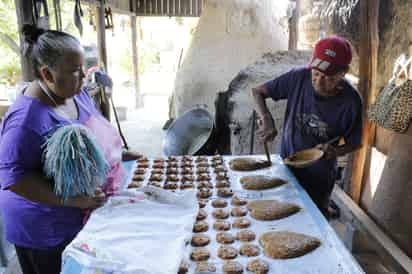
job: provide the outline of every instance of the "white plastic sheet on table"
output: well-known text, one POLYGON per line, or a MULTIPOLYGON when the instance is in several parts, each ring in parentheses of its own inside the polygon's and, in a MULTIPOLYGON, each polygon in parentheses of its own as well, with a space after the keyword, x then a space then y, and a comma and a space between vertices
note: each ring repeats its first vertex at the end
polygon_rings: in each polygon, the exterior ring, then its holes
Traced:
POLYGON ((144 189, 145 193, 138 191, 124 191, 113 197, 101 208, 94 211, 85 226, 63 253, 63 274, 104 274, 108 273, 141 274, 176 274, 178 270, 184 251, 185 243, 191 236, 193 224, 196 218, 198 207, 196 196, 194 190, 176 194, 160 189, 151 187, 144 189))

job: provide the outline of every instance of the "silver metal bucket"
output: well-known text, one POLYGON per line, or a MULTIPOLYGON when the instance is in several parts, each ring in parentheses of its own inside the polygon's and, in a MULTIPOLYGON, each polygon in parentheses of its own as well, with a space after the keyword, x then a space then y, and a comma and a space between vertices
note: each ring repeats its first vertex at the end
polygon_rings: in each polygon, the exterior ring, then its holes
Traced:
POLYGON ((213 118, 207 110, 199 107, 189 110, 176 119, 171 125, 167 131, 164 139, 163 152, 166 156, 179 155, 194 155, 207 143, 212 133, 214 126, 213 118))

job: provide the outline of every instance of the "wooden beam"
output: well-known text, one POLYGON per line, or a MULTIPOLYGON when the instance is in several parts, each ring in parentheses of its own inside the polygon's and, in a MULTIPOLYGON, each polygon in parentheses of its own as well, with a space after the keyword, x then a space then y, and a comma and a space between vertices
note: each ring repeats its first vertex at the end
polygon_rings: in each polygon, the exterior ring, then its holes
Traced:
POLYGON ((99 65, 104 68, 107 73, 108 71, 107 53, 106 42, 105 20, 105 9, 104 0, 101 0, 101 4, 100 5, 96 7, 97 15, 97 35, 98 49, 99 61, 99 65))
POLYGON ((295 0, 295 8, 293 12, 292 16, 289 21, 289 39, 288 48, 289 50, 293 50, 297 49, 298 41, 298 28, 299 14, 300 4, 300 0, 295 0))
POLYGON ((346 193, 338 187, 335 187, 332 196, 332 200, 337 204, 344 219, 349 221, 355 228, 371 238, 373 244, 378 246, 380 248, 376 251, 385 262, 396 269, 396 273, 411 273, 408 271, 412 270, 412 261, 398 246, 394 241, 388 237, 366 213, 357 205, 356 205, 346 193))
POLYGON ((351 179, 351 197, 358 204, 361 197, 363 183, 365 176, 369 169, 367 164, 371 146, 374 142, 376 128, 374 124, 369 122, 366 116, 366 111, 370 104, 375 100, 377 93, 376 82, 377 84, 377 66, 379 43, 379 34, 378 29, 380 0, 364 0, 360 2, 361 13, 360 50, 359 54, 360 58, 359 73, 359 90, 362 97, 364 105, 363 114, 364 124, 362 140, 362 148, 355 153, 351 179))

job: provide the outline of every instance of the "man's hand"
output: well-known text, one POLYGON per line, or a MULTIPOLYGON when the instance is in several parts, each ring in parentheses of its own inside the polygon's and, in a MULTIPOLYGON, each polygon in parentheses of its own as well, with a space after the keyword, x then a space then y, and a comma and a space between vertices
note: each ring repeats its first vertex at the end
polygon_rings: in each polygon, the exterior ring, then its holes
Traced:
POLYGON ((333 145, 329 144, 320 144, 315 147, 325 152, 324 153, 324 157, 329 160, 332 159, 334 159, 340 156, 341 152, 341 150, 337 147, 333 145))
POLYGON ((128 151, 123 151, 122 154, 122 160, 124 161, 137 160, 143 158, 143 155, 139 153, 131 151, 126 150, 128 151))
POLYGON ((97 190, 96 188, 95 194, 93 197, 85 196, 79 196, 71 198, 69 198, 65 204, 66 206, 84 209, 95 209, 102 206, 105 202, 106 201, 106 197, 104 193, 101 189, 102 188, 98 188, 97 190))
POLYGON ((264 116, 263 115, 262 124, 259 129, 258 132, 258 136, 261 142, 270 142, 274 140, 278 133, 275 127, 273 119, 271 115, 269 114, 264 116))

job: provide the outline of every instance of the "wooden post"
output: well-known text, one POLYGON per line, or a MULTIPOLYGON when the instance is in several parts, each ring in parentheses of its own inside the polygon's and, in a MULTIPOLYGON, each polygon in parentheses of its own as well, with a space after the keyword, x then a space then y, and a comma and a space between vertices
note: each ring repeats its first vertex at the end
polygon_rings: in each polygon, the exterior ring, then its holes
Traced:
POLYGON ((20 45, 20 56, 22 71, 22 75, 23 81, 30 81, 34 80, 34 74, 31 67, 31 62, 29 57, 24 56, 22 51, 24 43, 23 34, 22 36, 21 29, 24 24, 34 24, 34 20, 32 10, 33 10, 32 1, 22 0, 15 0, 16 14, 17 16, 20 45))
POLYGON ((105 2, 104 0, 100 0, 100 4, 97 7, 97 33, 99 61, 99 65, 104 68, 107 73, 108 71, 107 53, 106 42, 105 21, 105 2))
POLYGON ((299 14, 300 4, 300 0, 295 0, 295 8, 293 12, 293 14, 289 21, 289 43, 288 48, 289 50, 293 50, 297 49, 298 39, 298 26, 299 14))
POLYGON ((361 14, 361 27, 360 50, 359 54, 360 58, 359 73, 359 90, 362 96, 364 104, 364 124, 362 140, 362 148, 355 153, 353 163, 351 181, 351 198, 357 203, 359 203, 361 195, 364 176, 369 170, 369 166, 366 164, 370 154, 370 147, 374 142, 376 128, 374 124, 369 122, 366 116, 366 111, 368 107, 374 100, 377 94, 376 81, 377 83, 377 66, 379 43, 379 36, 378 29, 380 0, 364 0, 360 2, 361 14))
POLYGON ((133 71, 134 80, 135 94, 135 108, 138 108, 143 107, 143 99, 140 93, 139 71, 138 47, 137 45, 138 41, 137 28, 137 22, 140 20, 136 20, 138 19, 134 15, 130 17, 131 21, 132 49, 133 71))

